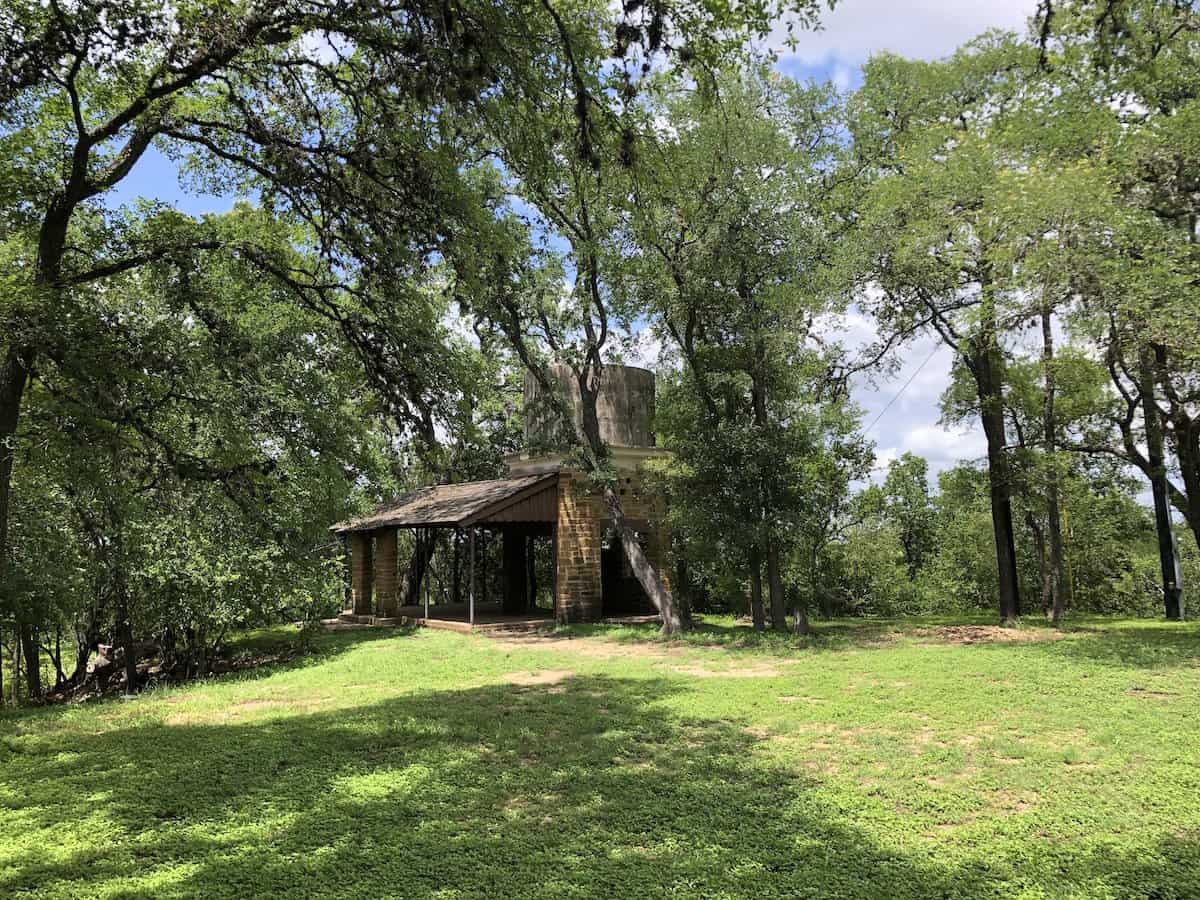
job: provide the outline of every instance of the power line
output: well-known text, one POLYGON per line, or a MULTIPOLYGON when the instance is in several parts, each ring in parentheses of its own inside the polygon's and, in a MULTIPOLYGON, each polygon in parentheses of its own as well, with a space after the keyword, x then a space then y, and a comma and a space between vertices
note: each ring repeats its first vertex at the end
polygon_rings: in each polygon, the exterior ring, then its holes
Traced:
POLYGON ((935 343, 933 350, 922 362, 893 397, 888 402, 867 427, 864 431, 864 435, 870 431, 879 421, 882 417, 900 397, 926 365, 941 348, 940 343, 935 343))

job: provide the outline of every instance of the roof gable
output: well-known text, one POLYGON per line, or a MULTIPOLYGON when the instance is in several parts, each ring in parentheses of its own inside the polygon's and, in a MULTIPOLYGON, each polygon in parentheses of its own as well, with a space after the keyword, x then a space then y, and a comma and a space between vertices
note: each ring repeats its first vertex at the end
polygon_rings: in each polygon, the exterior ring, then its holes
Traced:
POLYGON ((466 526, 490 521, 553 521, 556 517, 556 504, 546 494, 553 495, 557 489, 557 472, 551 472, 496 480, 434 485, 419 488, 378 507, 370 513, 335 525, 332 530, 338 533, 360 532, 393 527, 447 527, 466 526))

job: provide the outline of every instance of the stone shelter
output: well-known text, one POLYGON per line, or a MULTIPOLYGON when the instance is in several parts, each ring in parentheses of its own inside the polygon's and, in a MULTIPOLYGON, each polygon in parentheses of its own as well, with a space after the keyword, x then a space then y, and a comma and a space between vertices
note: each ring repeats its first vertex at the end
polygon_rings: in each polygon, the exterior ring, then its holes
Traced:
MULTIPOLYGON (((347 541, 350 559, 349 606, 342 619, 365 623, 391 624, 406 621, 430 625, 460 621, 468 628, 544 618, 562 623, 593 622, 604 618, 649 615, 654 613, 609 522, 602 500, 583 473, 569 465, 565 453, 521 453, 507 458, 508 476, 502 479, 425 486, 398 497, 367 514, 335 525, 333 530, 347 541), (463 605, 431 603, 428 585, 423 585, 424 604, 399 606, 399 529, 410 529, 427 534, 436 529, 453 529, 466 536, 468 551, 467 602, 463 605), (475 566, 479 541, 501 541, 500 597, 497 604, 478 596, 475 566), (533 555, 538 540, 549 544, 552 608, 536 607, 533 586, 533 555)), ((649 561, 669 584, 669 539, 663 498, 645 485, 643 463, 667 452, 656 447, 650 421, 654 403, 654 374, 642 368, 607 366, 596 403, 602 437, 607 441, 618 477, 617 489, 626 518, 636 530, 649 561)), ((541 446, 550 426, 540 410, 536 381, 525 379, 526 445, 541 446)), ((565 365, 551 368, 570 406, 578 417, 578 389, 565 365)), ((428 565, 418 575, 428 581, 428 565)))

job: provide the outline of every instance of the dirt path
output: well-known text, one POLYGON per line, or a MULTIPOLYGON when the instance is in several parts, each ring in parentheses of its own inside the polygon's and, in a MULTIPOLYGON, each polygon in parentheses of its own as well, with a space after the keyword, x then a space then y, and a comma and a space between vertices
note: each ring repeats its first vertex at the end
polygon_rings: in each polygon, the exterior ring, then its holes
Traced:
POLYGON ((495 643, 514 650, 534 650, 563 652, 585 657, 609 661, 625 659, 646 661, 662 665, 677 673, 700 678, 728 677, 737 678, 769 678, 782 676, 786 668, 795 663, 787 660, 764 661, 744 658, 726 648, 718 646, 702 647, 675 644, 667 645, 654 642, 628 642, 611 640, 601 637, 578 637, 534 633, 524 634, 511 633, 500 635, 487 635, 495 643), (713 669, 702 664, 705 651, 715 660, 720 660, 722 665, 713 669))

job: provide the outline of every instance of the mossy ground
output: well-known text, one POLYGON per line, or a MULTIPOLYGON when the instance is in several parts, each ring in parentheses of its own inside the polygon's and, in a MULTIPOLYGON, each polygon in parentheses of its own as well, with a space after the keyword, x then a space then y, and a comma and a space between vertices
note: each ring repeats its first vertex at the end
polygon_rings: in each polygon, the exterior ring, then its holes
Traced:
MULTIPOLYGON (((313 896, 317 895, 435 897, 851 896, 1200 897, 1200 630, 1194 625, 1088 620, 1061 635, 1033 626, 1011 641, 980 624, 943 621, 821 623, 814 639, 754 635, 728 621, 716 621, 682 641, 664 644, 648 628, 577 628, 544 637, 497 639, 434 631, 365 631, 325 635, 315 653, 291 664, 121 700, 7 713, 0 717, 0 896, 313 896)), ((247 639, 256 651, 291 638, 282 630, 247 639)))

